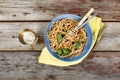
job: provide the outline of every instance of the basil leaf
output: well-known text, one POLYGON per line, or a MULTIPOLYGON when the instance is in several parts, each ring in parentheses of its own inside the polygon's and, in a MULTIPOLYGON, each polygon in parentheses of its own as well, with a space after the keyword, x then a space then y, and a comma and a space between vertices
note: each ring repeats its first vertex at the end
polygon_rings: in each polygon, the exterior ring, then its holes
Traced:
POLYGON ((68 55, 71 51, 69 49, 63 48, 62 49, 64 55, 68 55))
POLYGON ((58 49, 57 52, 58 55, 62 55, 63 51, 62 53, 62 49, 58 49))
POLYGON ((58 43, 60 43, 62 40, 62 34, 60 33, 58 33, 57 38, 58 43))
POLYGON ((79 47, 81 43, 79 42, 81 41, 78 41, 74 43, 72 47, 72 51, 73 51, 79 47))
POLYGON ((71 51, 70 50, 65 48, 60 48, 62 49, 58 49, 57 52, 58 55, 64 55, 62 56, 68 55, 71 51))

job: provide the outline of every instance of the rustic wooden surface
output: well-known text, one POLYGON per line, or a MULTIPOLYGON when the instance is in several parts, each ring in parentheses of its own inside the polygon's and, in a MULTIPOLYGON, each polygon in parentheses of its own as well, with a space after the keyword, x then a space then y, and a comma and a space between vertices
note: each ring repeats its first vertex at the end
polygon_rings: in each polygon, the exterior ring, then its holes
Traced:
POLYGON ((14 80, 12 79, 19 80, 68 80, 69 77, 69 80, 104 80, 119 80, 120 78, 120 52, 93 52, 92 55, 87 58, 83 63, 76 65, 68 67, 56 67, 47 65, 39 64, 38 65, 37 57, 39 56, 40 52, 13 52, 5 53, 7 52, 4 52, 0 53, 0 80, 3 78, 3 79, 10 80, 14 80))
POLYGON ((120 21, 120 0, 89 0, 46 0, 48 1, 44 0, 0 0, 0 20, 9 21, 11 20, 16 21, 29 20, 27 21, 35 20, 39 21, 40 20, 50 20, 56 16, 65 13, 71 13, 81 15, 81 16, 88 11, 89 8, 92 7, 96 9, 96 12, 98 12, 100 17, 101 17, 106 21, 120 21))
POLYGON ((120 80, 120 0, 0 0, 0 80, 69 80, 101 80, 120 80), (48 65, 40 64, 38 62, 38 56, 40 55, 41 49, 45 46, 44 43, 43 37, 44 31, 49 21, 53 18, 61 14, 68 13, 76 14, 82 16, 87 12, 90 7, 96 8, 95 9, 97 13, 98 11, 98 16, 101 17, 107 26, 104 33, 102 38, 98 45, 95 47, 91 55, 81 63, 77 65, 66 67, 57 67, 48 65), (39 41, 37 45, 35 46, 30 46, 21 44, 18 39, 18 35, 20 31, 21 30, 25 28, 27 28, 31 29, 37 33, 38 33, 39 41))

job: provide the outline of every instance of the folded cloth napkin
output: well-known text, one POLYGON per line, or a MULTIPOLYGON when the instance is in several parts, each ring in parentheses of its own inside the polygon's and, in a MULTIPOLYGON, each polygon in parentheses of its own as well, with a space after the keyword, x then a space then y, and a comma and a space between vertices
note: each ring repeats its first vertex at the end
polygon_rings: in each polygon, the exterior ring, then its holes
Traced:
POLYGON ((91 48, 89 50, 85 56, 80 59, 76 61, 66 62, 59 60, 50 54, 46 47, 44 48, 43 49, 38 59, 39 63, 48 64, 46 65, 60 66, 68 66, 77 64, 83 61, 83 59, 85 59, 89 54, 95 45, 100 39, 103 31, 104 31, 105 26, 103 22, 102 23, 101 18, 95 17, 93 19, 88 22, 90 23, 88 23, 91 28, 93 36, 93 40, 91 48))

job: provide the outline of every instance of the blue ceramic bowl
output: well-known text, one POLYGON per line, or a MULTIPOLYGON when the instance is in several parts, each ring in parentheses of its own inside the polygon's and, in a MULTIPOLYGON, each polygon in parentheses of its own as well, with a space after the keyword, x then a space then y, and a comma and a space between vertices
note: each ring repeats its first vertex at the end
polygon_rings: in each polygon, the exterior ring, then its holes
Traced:
POLYGON ((74 19, 78 21, 82 20, 81 19, 81 17, 73 14, 65 14, 58 16, 51 21, 48 25, 46 29, 44 34, 44 38, 45 44, 49 52, 56 58, 63 61, 69 61, 67 62, 79 60, 80 59, 86 55, 90 48, 91 47, 93 38, 92 37, 92 32, 88 24, 87 24, 84 26, 86 30, 87 37, 87 41, 85 46, 81 54, 77 56, 66 58, 61 58, 53 51, 51 49, 49 45, 49 40, 47 36, 48 31, 50 30, 52 25, 58 20, 60 20, 64 18, 70 19, 74 19))

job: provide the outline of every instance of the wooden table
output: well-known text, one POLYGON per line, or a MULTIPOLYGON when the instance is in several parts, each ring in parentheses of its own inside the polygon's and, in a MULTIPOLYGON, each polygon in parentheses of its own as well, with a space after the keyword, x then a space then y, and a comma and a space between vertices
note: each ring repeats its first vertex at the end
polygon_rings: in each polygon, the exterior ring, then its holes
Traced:
POLYGON ((101 80, 120 80, 120 0, 0 0, 0 80, 69 80, 101 80), (39 64, 37 59, 40 54, 41 50, 44 46, 43 34, 45 29, 47 25, 50 21, 53 18, 61 14, 67 13, 76 14, 82 16, 92 7, 95 8, 96 12, 98 12, 98 16, 101 17, 107 26, 104 33, 102 38, 98 45, 95 47, 92 53, 83 63, 76 65, 68 67, 57 67, 41 64, 39 64), (18 35, 20 30, 24 29, 27 28, 31 29, 37 33, 39 34, 39 44, 35 47, 30 46, 21 44, 18 39, 18 35))

